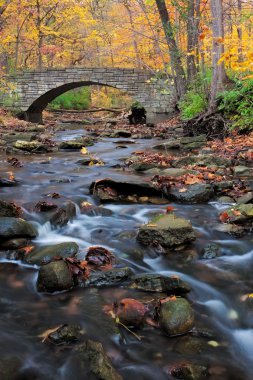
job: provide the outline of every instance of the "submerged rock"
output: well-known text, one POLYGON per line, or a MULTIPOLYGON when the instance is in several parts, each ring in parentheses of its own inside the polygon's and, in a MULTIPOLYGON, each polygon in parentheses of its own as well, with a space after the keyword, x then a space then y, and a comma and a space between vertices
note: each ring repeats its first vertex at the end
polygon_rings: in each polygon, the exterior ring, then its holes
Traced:
POLYGON ((103 287, 116 286, 122 283, 128 281, 131 276, 133 273, 131 269, 128 267, 124 267, 126 268, 117 268, 106 271, 101 272, 99 271, 95 272, 91 272, 89 278, 85 281, 85 286, 90 287, 98 287, 96 288, 103 287))
POLYGON ((190 304, 186 299, 182 298, 171 297, 168 301, 161 303, 160 310, 160 324, 162 329, 170 336, 181 335, 186 333, 192 329, 194 325, 194 313, 192 308, 190 304))
POLYGON ((21 216, 22 212, 21 208, 16 205, 16 204, 12 202, 8 202, 0 200, 0 217, 11 217, 18 218, 21 216))
POLYGON ((188 362, 190 363, 184 363, 178 364, 172 368, 170 372, 171 376, 172 376, 178 379, 191 380, 202 380, 206 377, 208 376, 208 369, 206 366, 195 364, 188 362))
POLYGON ((29 254, 25 256, 25 261, 31 264, 41 265, 44 263, 50 262, 51 261, 55 258, 62 258, 73 257, 78 253, 79 247, 75 242, 66 242, 58 244, 44 247, 37 248, 29 254))
POLYGON ((47 292, 51 293, 61 291, 67 290, 71 289, 74 285, 72 274, 67 264, 62 260, 57 260, 42 266, 39 271, 37 282, 37 288, 39 292, 47 292))
POLYGON ((217 244, 213 242, 209 242, 206 247, 204 247, 201 253, 202 257, 202 259, 213 259, 221 255, 220 248, 221 247, 217 244))
POLYGON ((0 238, 8 240, 9 239, 18 237, 22 237, 35 238, 37 235, 37 231, 33 225, 20 218, 6 217, 0 217, 0 238))
POLYGON ((110 380, 123 380, 120 374, 114 368, 101 343, 96 341, 88 340, 83 344, 78 347, 75 355, 78 360, 80 366, 80 370, 83 375, 83 378, 89 379, 110 380))
POLYGON ((57 330, 49 334, 47 338, 49 342, 50 342, 56 345, 64 344, 68 344, 75 343, 79 338, 81 334, 81 327, 78 325, 69 325, 65 324, 65 325, 60 326, 57 330))
POLYGON ((211 166, 226 167, 231 166, 232 163, 230 159, 225 158, 217 156, 207 155, 198 155, 196 156, 189 156, 181 157, 177 159, 173 162, 173 166, 176 167, 181 167, 185 166, 190 165, 207 166, 211 166))
POLYGON ((137 241, 144 245, 148 245, 159 244, 163 247, 167 248, 175 247, 175 246, 194 241, 197 238, 190 222, 173 214, 167 214, 165 215, 161 215, 150 220, 149 223, 144 225, 140 227, 137 237, 137 241))
POLYGON ((132 277, 132 281, 129 287, 133 289, 142 290, 148 292, 164 292, 168 294, 178 295, 187 293, 191 291, 191 289, 189 285, 183 281, 177 276, 165 276, 157 274, 146 274, 142 274, 136 275, 132 277))
POLYGON ((1 358, 0 361, 0 379, 3 380, 13 380, 18 379, 18 374, 21 372, 19 372, 22 367, 22 363, 21 360, 15 357, 12 357, 8 358, 1 358))
POLYGON ((68 223, 68 222, 73 220, 76 216, 76 207, 74 203, 69 201, 67 202, 65 202, 61 207, 56 210, 50 219, 50 222, 53 226, 58 227, 62 227, 68 223))
POLYGON ((178 187, 174 186, 171 187, 168 192, 168 196, 172 198, 172 200, 174 200, 178 202, 187 203, 205 203, 209 201, 213 195, 213 189, 210 184, 201 183, 198 183, 184 187, 186 191, 182 192, 178 187))

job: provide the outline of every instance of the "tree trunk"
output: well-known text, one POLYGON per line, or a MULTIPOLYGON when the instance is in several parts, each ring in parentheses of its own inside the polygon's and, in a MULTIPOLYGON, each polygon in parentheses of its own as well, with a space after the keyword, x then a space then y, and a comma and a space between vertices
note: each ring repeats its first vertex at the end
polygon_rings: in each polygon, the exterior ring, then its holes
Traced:
POLYGON ((209 103, 208 111, 213 112, 216 110, 217 104, 216 98, 218 93, 224 90, 224 85, 227 78, 225 70, 224 62, 219 63, 219 61, 222 56, 224 52, 224 42, 223 44, 224 34, 223 13, 222 0, 211 0, 210 4, 211 6, 212 21, 213 43, 212 53, 213 55, 212 64, 213 70, 209 103))
POLYGON ((242 40, 242 25, 241 27, 242 19, 242 0, 237 0, 238 10, 238 18, 239 24, 237 28, 238 40, 238 58, 241 63, 243 61, 243 57, 242 40))
POLYGON ((196 77, 197 71, 195 60, 196 46, 196 30, 195 9, 195 2, 194 0, 190 0, 189 2, 188 0, 187 19, 187 80, 189 85, 196 77))
POLYGON ((175 40, 174 33, 170 18, 166 7, 165 0, 155 0, 163 27, 166 39, 167 45, 168 45, 172 71, 176 72, 175 73, 175 84, 178 100, 185 94, 186 90, 186 79, 184 70, 181 59, 180 52, 175 40))

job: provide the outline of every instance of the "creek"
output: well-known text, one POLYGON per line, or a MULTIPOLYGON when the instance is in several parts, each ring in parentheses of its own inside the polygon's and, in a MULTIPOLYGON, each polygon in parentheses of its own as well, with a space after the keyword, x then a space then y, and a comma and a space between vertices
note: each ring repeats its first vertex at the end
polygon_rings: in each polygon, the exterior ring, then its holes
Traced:
MULTIPOLYGON (((85 334, 103 343, 107 352, 124 379, 166 380, 170 378, 165 369, 175 362, 188 360, 207 365, 214 369, 210 379, 253 379, 252 359, 253 355, 253 299, 251 307, 242 302, 241 296, 252 292, 253 285, 252 274, 253 261, 252 234, 236 239, 216 229, 218 213, 225 207, 215 202, 203 205, 189 205, 173 204, 176 214, 190 220, 197 234, 197 240, 183 254, 176 252, 167 258, 137 244, 135 234, 141 224, 146 223, 154 212, 164 212, 167 205, 129 204, 106 204, 107 208, 113 212, 111 216, 88 216, 80 213, 79 204, 84 201, 95 203, 93 196, 89 194, 89 187, 92 182, 102 178, 111 178, 117 180, 138 179, 145 182, 145 175, 132 173, 118 168, 124 158, 131 156, 132 152, 142 150, 154 144, 155 140, 139 140, 123 149, 116 149, 115 139, 104 138, 93 146, 88 148, 89 152, 105 162, 104 166, 83 167, 76 163, 83 157, 79 151, 61 151, 43 155, 21 156, 23 167, 11 169, 14 175, 20 182, 19 186, 11 188, 1 188, 1 199, 24 205, 30 202, 38 202, 43 194, 58 193, 76 203, 77 217, 62 228, 52 229, 50 222, 44 223, 39 215, 25 210, 25 217, 37 225, 40 234, 33 243, 41 246, 70 241, 78 243, 80 250, 79 257, 84 259, 86 248, 92 245, 99 245, 111 250, 120 261, 137 273, 160 273, 166 275, 177 275, 191 285, 192 289, 188 297, 194 309, 198 328, 206 333, 196 337, 192 335, 169 338, 161 330, 148 326, 140 330, 141 342, 123 329, 121 335, 115 334, 113 321, 104 314, 103 306, 128 296, 143 300, 146 294, 120 287, 100 289, 77 288, 68 292, 50 295, 38 293, 36 289, 38 267, 7 260, 1 252, 0 271, 0 283, 1 287, 0 306, 1 311, 0 330, 1 337, 0 356, 17 357, 22 360, 23 368, 32 368, 42 374, 48 379, 66 380, 83 378, 69 359, 70 350, 43 344, 38 336, 44 331, 61 324, 74 323, 81 325, 85 334), (222 256, 213 260, 200 260, 198 254, 210 240, 221 245, 222 256)), ((67 129, 56 133, 55 140, 62 141, 83 136, 83 130, 76 124, 67 129)), ((4 177, 11 168, 7 166, 5 154, 0 153, 0 176, 4 177)))

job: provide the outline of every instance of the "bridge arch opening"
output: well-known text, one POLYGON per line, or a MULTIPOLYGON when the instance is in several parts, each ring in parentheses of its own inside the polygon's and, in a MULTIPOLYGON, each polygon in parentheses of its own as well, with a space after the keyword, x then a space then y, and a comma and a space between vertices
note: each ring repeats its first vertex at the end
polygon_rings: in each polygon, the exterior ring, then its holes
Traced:
MULTIPOLYGON (((89 81, 82 81, 78 82, 74 82, 61 85, 48 91, 41 95, 31 104, 27 110, 20 115, 25 120, 36 123, 43 123, 42 113, 51 102, 61 95, 71 90, 83 87, 91 86, 102 87, 106 87, 118 90, 120 94, 128 95, 129 99, 133 102, 138 99, 135 98, 120 86, 112 86, 104 83, 89 81)), ((126 105, 130 105, 130 103, 126 105)))

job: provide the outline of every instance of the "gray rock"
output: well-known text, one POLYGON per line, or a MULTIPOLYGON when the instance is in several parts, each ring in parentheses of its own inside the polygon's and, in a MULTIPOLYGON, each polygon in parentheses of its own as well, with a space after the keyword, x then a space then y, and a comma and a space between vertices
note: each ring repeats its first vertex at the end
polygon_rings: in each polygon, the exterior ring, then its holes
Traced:
POLYGON ((218 198, 217 201, 218 202, 222 204, 228 204, 236 202, 234 200, 234 199, 228 196, 222 196, 218 198))
POLYGON ((55 258, 64 258, 73 257, 77 254, 79 249, 78 245, 74 242, 64 242, 66 243, 62 243, 50 246, 42 247, 36 249, 29 254, 25 256, 25 260, 27 263, 39 265, 52 261, 55 258))
POLYGON ((168 214, 166 215, 161 215, 152 219, 149 223, 144 225, 140 227, 137 237, 137 239, 141 244, 145 245, 160 244, 161 246, 170 248, 175 246, 194 241, 197 238, 190 222, 173 214, 168 214))
POLYGON ((248 167, 244 166, 240 165, 242 166, 235 166, 234 169, 234 175, 240 177, 252 177, 253 173, 253 168, 248 167))
POLYGON ((217 244, 213 242, 210 242, 204 247, 201 253, 202 255, 202 259, 212 259, 216 258, 221 255, 220 246, 217 244))
POLYGON ((122 138, 127 138, 131 137, 131 132, 126 130, 116 130, 112 135, 111 137, 115 138, 124 137, 122 138))
POLYGON ((64 150, 79 150, 83 147, 92 146, 94 145, 94 139, 88 137, 86 138, 81 138, 73 140, 70 140, 64 141, 60 143, 58 148, 64 150))
POLYGON ((164 276, 157 274, 140 274, 132 277, 132 281, 129 287, 131 288, 148 292, 164 292, 169 294, 178 295, 187 293, 191 291, 191 289, 189 285, 176 276, 164 276))
POLYGON ((194 325, 194 313, 192 308, 190 304, 186 299, 182 298, 177 298, 173 297, 166 302, 163 302, 160 307, 160 324, 163 330, 170 336, 180 335, 186 333, 192 329, 194 325))
POLYGON ((32 153, 44 153, 52 151, 52 149, 48 146, 38 141, 32 141, 30 142, 22 140, 18 140, 13 144, 13 148, 23 151, 29 152, 32 153))
POLYGON ((173 163, 174 168, 175 167, 181 167, 189 165, 196 165, 196 164, 200 166, 209 166, 226 167, 231 166, 232 163, 230 159, 225 158, 217 156, 205 155, 198 155, 196 156, 187 156, 176 159, 173 163))
POLYGON ((67 264, 62 260, 57 260, 42 266, 39 271, 37 282, 37 288, 39 292, 47 292, 52 293, 71 289, 74 285, 72 274, 67 264))
POLYGON ((162 171, 161 175, 171 176, 172 177, 176 177, 181 176, 188 173, 190 171, 186 169, 176 168, 168 168, 163 170, 162 171))
POLYGON ((95 287, 99 288, 104 287, 109 287, 116 286, 122 283, 127 281, 130 278, 133 273, 131 269, 127 267, 123 267, 125 268, 117 268, 106 271, 100 272, 101 271, 95 272, 91 272, 91 273, 88 279, 86 280, 85 285, 87 287, 95 287))
POLYGON ((164 143, 153 146, 153 149, 162 150, 166 151, 172 149, 180 149, 180 141, 178 140, 171 140, 169 141, 168 141, 164 143))
POLYGON ((181 193, 179 188, 175 186, 171 186, 168 191, 168 196, 173 200, 183 203, 205 203, 209 201, 213 195, 213 189, 211 185, 210 184, 200 183, 196 183, 196 184, 185 186, 186 191, 182 192, 181 193))
POLYGON ((37 235, 37 231, 34 226, 24 220, 19 218, 19 219, 11 217, 0 217, 0 239, 6 239, 6 240, 18 237, 22 237, 35 238, 37 235))
POLYGON ((236 205, 227 209, 220 214, 221 216, 225 211, 227 215, 227 219, 226 222, 229 223, 236 223, 241 224, 253 221, 253 204, 242 204, 240 205, 236 205))
POLYGON ((83 379, 88 379, 111 380, 124 380, 114 368, 101 343, 95 341, 89 340, 78 347, 76 351, 76 355, 79 360, 80 368, 81 373, 83 373, 83 379))
POLYGON ((245 204, 249 203, 253 201, 253 192, 249 192, 245 194, 244 195, 237 199, 237 204, 245 204))

